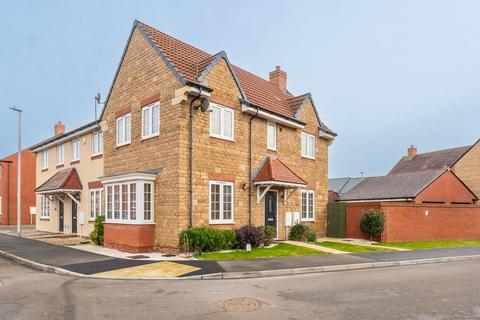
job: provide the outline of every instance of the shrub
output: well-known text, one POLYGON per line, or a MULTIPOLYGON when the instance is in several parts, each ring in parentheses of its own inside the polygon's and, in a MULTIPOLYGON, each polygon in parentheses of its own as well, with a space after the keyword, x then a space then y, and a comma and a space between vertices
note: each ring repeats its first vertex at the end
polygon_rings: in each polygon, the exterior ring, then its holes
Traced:
POLYGON ((307 225, 299 223, 291 227, 289 234, 289 240, 314 242, 316 241, 316 234, 315 230, 311 227, 307 225))
POLYGON ((264 243, 264 232, 263 227, 258 227, 251 225, 245 225, 235 231, 236 237, 236 247, 241 249, 245 248, 247 243, 251 244, 252 248, 258 247, 264 243))
POLYGON ((209 227, 197 227, 195 228, 190 228, 182 231, 179 235, 180 248, 184 251, 196 252, 200 253, 230 249, 235 245, 235 234, 233 231, 229 230, 214 229, 209 227))
POLYGON ((374 237, 379 237, 383 233, 384 229, 384 214, 381 210, 375 209, 368 209, 362 216, 360 222, 360 228, 362 231, 370 236, 370 240, 373 240, 374 237))
POLYGON ((104 225, 105 217, 102 215, 100 215, 96 217, 94 224, 94 230, 90 233, 90 237, 93 243, 97 244, 98 245, 103 245, 104 241, 104 225))
POLYGON ((275 227, 268 225, 267 226, 261 227, 263 232, 263 244, 264 246, 268 246, 272 244, 274 239, 276 235, 276 231, 275 227))

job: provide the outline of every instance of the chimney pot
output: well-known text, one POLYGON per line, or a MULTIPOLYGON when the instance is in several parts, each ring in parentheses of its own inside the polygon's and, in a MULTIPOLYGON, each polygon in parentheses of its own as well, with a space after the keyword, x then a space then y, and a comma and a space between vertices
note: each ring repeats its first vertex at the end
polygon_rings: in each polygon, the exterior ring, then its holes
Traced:
POLYGON ((269 73, 269 81, 280 89, 285 92, 287 91, 287 74, 285 71, 281 70, 281 66, 275 66, 275 70, 269 73))
POLYGON ((65 133, 65 125, 59 121, 55 124, 54 129, 54 135, 57 136, 58 136, 65 133))
POLYGON ((413 145, 411 145, 409 149, 408 147, 407 158, 410 160, 414 158, 417 153, 417 148, 413 145))

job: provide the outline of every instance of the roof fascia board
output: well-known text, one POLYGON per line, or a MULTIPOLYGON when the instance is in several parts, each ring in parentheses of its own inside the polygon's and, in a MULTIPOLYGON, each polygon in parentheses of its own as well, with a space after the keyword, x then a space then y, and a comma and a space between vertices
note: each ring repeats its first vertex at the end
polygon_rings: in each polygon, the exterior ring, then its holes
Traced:
POLYGON ((68 140, 81 136, 90 132, 92 132, 100 128, 100 126, 98 122, 79 131, 73 131, 69 133, 65 134, 61 136, 57 139, 54 139, 45 144, 37 145, 32 146, 30 149, 32 152, 37 153, 45 150, 48 149, 53 146, 63 143, 68 140))
POLYGON ((411 201, 414 199, 412 198, 390 198, 380 199, 382 198, 373 199, 355 200, 356 199, 348 200, 344 200, 340 198, 340 202, 356 202, 360 203, 369 202, 388 202, 407 201, 411 201))
POLYGON ((294 128, 298 129, 302 129, 306 126, 303 123, 287 119, 287 118, 268 112, 260 108, 260 107, 253 107, 244 103, 242 103, 242 112, 252 115, 253 115, 257 114, 257 108, 258 108, 258 117, 262 118, 278 123, 294 128))
POLYGON ((301 184, 286 182, 271 180, 267 181, 258 181, 254 182, 254 185, 257 186, 265 185, 280 186, 302 187, 304 187, 306 186, 306 184, 301 184))
POLYGON ((307 101, 310 100, 316 116, 319 128, 319 136, 322 138, 326 138, 329 140, 334 140, 337 135, 336 133, 332 131, 331 133, 326 131, 322 129, 322 124, 324 125, 320 119, 320 117, 318 113, 318 111, 312 97, 311 93, 306 93, 301 105, 300 106, 295 114, 295 117, 299 118, 301 113, 302 113, 307 101), (321 132, 325 133, 324 134, 323 136, 320 132, 321 132))
POLYGON ((77 193, 83 191, 80 189, 50 189, 52 190, 36 191, 35 192, 40 195, 45 194, 49 195, 47 194, 65 193, 77 193))
POLYGON ((466 151, 452 164, 451 168, 452 168, 467 154, 478 144, 479 144, 480 140, 479 138, 470 148, 469 147, 467 151, 466 151))
POLYGON ((448 169, 446 169, 439 174, 433 178, 422 188, 416 193, 415 192, 414 197, 417 197, 419 195, 429 187, 437 180, 447 172, 452 172, 448 169))

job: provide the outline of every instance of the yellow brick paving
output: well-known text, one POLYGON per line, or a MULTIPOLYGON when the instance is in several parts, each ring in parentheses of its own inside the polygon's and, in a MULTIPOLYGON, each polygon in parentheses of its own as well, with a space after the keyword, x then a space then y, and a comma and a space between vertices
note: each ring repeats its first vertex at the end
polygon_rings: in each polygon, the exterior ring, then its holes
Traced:
POLYGON ((172 278, 181 276, 185 274, 199 270, 200 268, 173 262, 165 261, 161 262, 154 263, 119 269, 98 273, 94 274, 98 276, 120 278, 172 278))

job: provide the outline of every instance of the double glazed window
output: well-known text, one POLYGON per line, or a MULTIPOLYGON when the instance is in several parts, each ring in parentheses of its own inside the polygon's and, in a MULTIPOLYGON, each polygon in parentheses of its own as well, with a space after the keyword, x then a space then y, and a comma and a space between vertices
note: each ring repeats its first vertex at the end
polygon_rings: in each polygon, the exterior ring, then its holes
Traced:
POLYGON ((215 104, 211 104, 210 123, 210 136, 228 140, 234 140, 234 110, 226 107, 225 108, 215 104))
POLYGON ((46 150, 42 152, 42 169, 48 169, 48 150, 46 150))
POLYGON ((61 165, 64 164, 64 146, 63 144, 56 146, 57 165, 61 165))
POLYGON ((267 148, 271 150, 276 150, 276 125, 272 123, 267 123, 267 148))
POLYGON ((121 146, 124 145, 129 144, 131 140, 131 114, 129 113, 127 114, 122 116, 118 118, 117 119, 116 142, 117 146, 121 146))
POLYGON ((307 220, 313 221, 314 219, 314 191, 312 190, 303 190, 301 193, 301 219, 309 221, 307 220))
POLYGON ((41 198, 41 218, 48 218, 49 216, 49 201, 47 197, 42 195, 41 198))
POLYGON ((301 135, 301 153, 302 157, 304 157, 314 159, 315 157, 315 136, 313 135, 302 132, 301 135))
POLYGON ((210 181, 209 190, 210 188, 210 201, 209 205, 210 219, 210 223, 212 224, 233 223, 234 219, 234 192, 233 183, 229 182, 214 181, 210 181))
POLYGON ((146 106, 142 108, 142 139, 145 139, 159 135, 160 126, 160 106, 159 101, 150 105, 146 106))
POLYGON ((71 162, 80 160, 80 140, 78 139, 74 139, 76 140, 72 140, 71 145, 72 150, 71 151, 71 162))
POLYGON ((103 132, 99 131, 92 134, 92 156, 100 155, 103 154, 103 132))
POLYGON ((152 182, 134 181, 126 182, 111 184, 107 184, 106 191, 106 222, 129 223, 133 224, 138 223, 152 223, 154 220, 154 213, 153 203, 154 195, 153 190, 154 186, 152 182))
POLYGON ((94 220, 97 216, 102 215, 102 203, 103 189, 94 189, 90 190, 90 220, 94 220))

